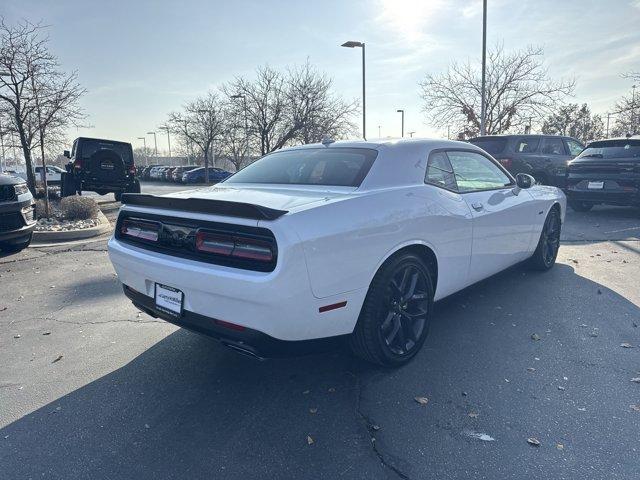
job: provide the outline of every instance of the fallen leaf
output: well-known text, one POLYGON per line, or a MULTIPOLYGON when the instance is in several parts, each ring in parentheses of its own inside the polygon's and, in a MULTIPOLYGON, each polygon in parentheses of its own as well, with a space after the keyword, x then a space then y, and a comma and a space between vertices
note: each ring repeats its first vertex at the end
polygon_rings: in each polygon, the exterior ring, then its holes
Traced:
POLYGON ((536 341, 540 340, 540 336, 537 334, 535 333, 531 335, 531 339, 535 341, 536 341))
POLYGON ((146 424, 144 425, 145 429, 149 429, 150 428, 149 424, 146 424))
POLYGON ((527 442, 532 445, 537 447, 541 445, 540 441, 537 438, 533 437, 529 437, 531 438, 527 438, 527 442))
POLYGON ((22 338, 21 337, 21 335, 19 334, 15 334, 13 338, 16 339, 22 338))
POLYGON ((529 372, 535 372, 536 370, 536 369, 532 367, 528 367, 527 370, 529 372))
POLYGON ((317 408, 310 408, 309 411, 312 414, 316 414, 318 410, 317 408))
POLYGON ((51 334, 51 333, 50 331, 46 331, 42 333, 42 335, 47 336, 51 334))
POLYGON ((633 411, 640 412, 640 404, 634 404, 630 405, 630 407, 633 411))
POLYGON ((7 310, 8 307, 4 306, 5 307, 0 308, 0 312, 3 311, 7 310))
POLYGON ((580 324, 579 327, 583 328, 587 328, 589 326, 585 324, 580 324))
POLYGON ((631 379, 631 382, 638 383, 640 383, 640 377, 635 377, 631 379))
POLYGON ((585 412, 586 410, 586 408, 584 407, 578 407, 578 409, 577 407, 578 411, 585 412))
POLYGON ((427 405, 429 401, 430 400, 426 397, 415 397, 414 400, 418 403, 422 405, 427 405))
POLYGON ((558 443, 557 445, 556 443, 556 447, 558 450, 562 450, 564 449, 564 445, 560 443, 558 443))
POLYGON ((374 424, 375 425, 371 425, 371 427, 374 431, 378 431, 382 428, 378 425, 374 424))
POLYGON ((591 337, 598 337, 598 332, 594 330, 595 331, 590 332, 589 335, 591 337))
POLYGON ((331 387, 328 389, 329 394, 330 393, 334 393, 336 391, 335 388, 331 387))
POLYGON ((620 347, 625 348, 633 348, 633 345, 627 342, 625 342, 620 344, 620 347))
POLYGON ((564 386, 560 386, 560 385, 556 388, 558 388, 558 390, 564 391, 565 389, 565 387, 564 386))
POLYGON ((63 355, 59 355, 57 358, 52 361, 52 363, 55 363, 59 361, 63 358, 63 355))
POLYGON ((306 395, 310 393, 310 390, 306 390, 301 393, 304 395, 306 395))
POLYGON ((474 412, 469 412, 468 415, 469 417, 474 418, 478 418, 479 414, 480 413, 474 412))
POLYGON ((463 433, 467 436, 483 441, 495 441, 495 438, 494 438, 487 434, 471 431, 464 431, 463 433))
POLYGON ((310 436, 308 434, 307 438, 307 442, 309 446, 310 445, 314 444, 314 439, 310 436))

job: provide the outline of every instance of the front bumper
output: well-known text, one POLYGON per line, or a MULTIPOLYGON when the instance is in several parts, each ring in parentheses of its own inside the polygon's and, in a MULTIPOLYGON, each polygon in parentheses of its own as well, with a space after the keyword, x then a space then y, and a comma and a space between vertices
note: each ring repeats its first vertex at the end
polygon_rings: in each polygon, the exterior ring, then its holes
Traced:
POLYGON ((24 238, 28 237, 34 230, 37 222, 35 220, 35 203, 31 195, 28 193, 18 197, 17 201, 4 202, 0 203, 0 241, 4 242, 16 240, 20 241, 24 238))

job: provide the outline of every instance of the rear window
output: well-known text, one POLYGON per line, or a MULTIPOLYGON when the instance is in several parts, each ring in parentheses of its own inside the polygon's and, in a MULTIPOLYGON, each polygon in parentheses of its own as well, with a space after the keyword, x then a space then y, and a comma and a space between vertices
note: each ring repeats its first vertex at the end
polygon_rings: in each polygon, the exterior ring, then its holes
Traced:
POLYGON ((377 155, 377 151, 372 149, 356 148, 317 148, 282 151, 270 154, 246 167, 225 181, 225 183, 252 183, 339 186, 358 187, 369 171, 377 155))
POLYGON ((96 151, 107 149, 115 151, 123 160, 127 164, 133 163, 131 146, 129 144, 96 140, 81 140, 80 147, 80 153, 83 159, 89 159, 96 151))
POLYGON ((596 158, 607 159, 630 158, 640 158, 640 140, 620 140, 618 141, 610 141, 594 142, 588 145, 587 148, 576 158, 596 158))
POLYGON ((492 155, 503 153, 507 144, 507 138, 501 137, 485 137, 483 138, 478 138, 469 140, 469 142, 481 148, 486 152, 492 155))

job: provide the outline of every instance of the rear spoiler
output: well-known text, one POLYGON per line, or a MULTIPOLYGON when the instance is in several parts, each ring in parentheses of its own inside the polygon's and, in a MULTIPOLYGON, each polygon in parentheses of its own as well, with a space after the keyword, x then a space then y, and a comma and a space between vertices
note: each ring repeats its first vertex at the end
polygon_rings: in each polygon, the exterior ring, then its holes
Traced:
POLYGON ((198 198, 183 198, 163 197, 146 194, 123 193, 121 200, 122 204, 172 210, 228 216, 260 220, 274 220, 289 212, 285 210, 279 210, 253 204, 237 202, 198 198))

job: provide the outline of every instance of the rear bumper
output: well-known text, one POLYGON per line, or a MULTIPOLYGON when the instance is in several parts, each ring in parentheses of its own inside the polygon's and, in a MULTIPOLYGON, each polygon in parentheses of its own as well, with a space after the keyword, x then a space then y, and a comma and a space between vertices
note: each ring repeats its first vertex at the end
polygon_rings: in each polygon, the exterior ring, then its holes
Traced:
POLYGON ((605 189, 592 190, 581 188, 575 185, 571 185, 565 189, 565 193, 569 201, 585 202, 597 204, 601 204, 625 206, 640 206, 640 188, 628 188, 623 190, 618 188, 614 189, 605 189))
MULTIPOLYGON (((147 297, 155 309, 154 291, 156 283, 170 286, 184 292, 184 310, 202 322, 206 319, 217 319, 235 324, 281 341, 295 341, 317 339, 348 334, 353 332, 367 288, 319 299, 312 294, 302 248, 298 243, 285 248, 287 242, 283 240, 279 245, 284 255, 278 257, 278 264, 273 272, 260 272, 206 263, 146 250, 113 238, 109 242, 109 255, 120 280, 123 284, 147 297), (346 306, 321 313, 319 308, 346 301, 346 306)), ((182 326, 207 333, 197 326, 182 326)))
POLYGON ((285 357, 314 353, 328 350, 337 346, 344 340, 344 336, 339 336, 321 339, 298 341, 285 341, 276 339, 256 330, 245 328, 241 330, 222 326, 217 323, 217 319, 184 310, 180 317, 172 317, 156 309, 154 299, 123 285, 123 291, 136 307, 155 318, 160 318, 181 327, 213 338, 235 351, 259 359, 285 357))

